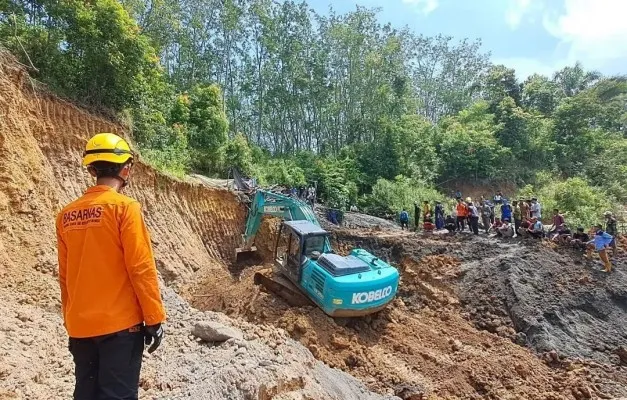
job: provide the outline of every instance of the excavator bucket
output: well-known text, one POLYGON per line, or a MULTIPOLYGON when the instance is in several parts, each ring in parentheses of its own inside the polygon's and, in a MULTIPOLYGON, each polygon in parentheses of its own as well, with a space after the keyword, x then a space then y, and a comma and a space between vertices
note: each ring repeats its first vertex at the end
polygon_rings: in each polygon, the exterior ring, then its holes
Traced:
POLYGON ((271 278, 260 272, 254 274, 254 282, 256 285, 260 285, 270 292, 282 298, 291 306, 295 307, 314 306, 313 302, 288 280, 280 275, 274 274, 271 278))
POLYGON ((257 249, 255 245, 250 247, 243 247, 235 249, 235 263, 240 264, 248 262, 255 259, 257 256, 257 249))

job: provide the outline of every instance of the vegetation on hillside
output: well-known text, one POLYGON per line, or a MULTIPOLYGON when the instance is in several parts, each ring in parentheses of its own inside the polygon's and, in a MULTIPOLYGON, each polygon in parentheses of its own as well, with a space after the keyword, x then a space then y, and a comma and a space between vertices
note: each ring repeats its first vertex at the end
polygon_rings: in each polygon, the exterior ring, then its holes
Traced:
POLYGON ((260 0, 96 0, 92 1, 8 0, 0 3, 0 43, 14 52, 36 77, 57 93, 88 106, 115 113, 132 127, 133 137, 145 157, 159 167, 180 174, 193 171, 216 176, 224 175, 233 164, 265 183, 295 185, 316 181, 322 198, 337 208, 356 203, 376 213, 408 207, 415 201, 435 199, 437 185, 454 180, 488 180, 512 182, 545 198, 545 203, 566 208, 578 222, 592 222, 607 206, 627 201, 627 137, 627 81, 622 77, 605 77, 578 64, 563 69, 551 77, 535 74, 520 83, 513 69, 491 63, 479 40, 455 40, 446 36, 426 37, 379 22, 375 11, 360 7, 348 14, 317 15, 305 2, 260 0))

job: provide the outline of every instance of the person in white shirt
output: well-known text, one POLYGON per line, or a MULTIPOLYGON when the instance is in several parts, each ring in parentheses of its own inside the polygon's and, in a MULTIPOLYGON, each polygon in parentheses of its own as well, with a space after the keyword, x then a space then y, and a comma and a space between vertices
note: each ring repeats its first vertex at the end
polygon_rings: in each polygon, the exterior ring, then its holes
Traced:
POLYGON ((536 218, 539 220, 543 219, 541 213, 542 209, 541 205, 538 201, 536 197, 532 198, 532 202, 530 210, 531 218, 536 218))
POLYGON ((478 230, 479 212, 476 206, 474 206, 472 202, 469 202, 470 220, 470 225, 471 231, 475 234, 473 235, 478 235, 478 230))
POLYGON ((510 223, 509 219, 504 219, 502 225, 498 228, 497 229, 497 235, 506 238, 510 238, 514 236, 514 230, 511 223, 510 223))

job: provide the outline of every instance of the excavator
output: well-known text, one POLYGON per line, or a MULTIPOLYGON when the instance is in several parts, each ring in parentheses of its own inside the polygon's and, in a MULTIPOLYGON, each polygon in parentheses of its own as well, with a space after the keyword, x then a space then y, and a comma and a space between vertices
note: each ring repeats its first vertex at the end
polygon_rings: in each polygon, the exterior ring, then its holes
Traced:
POLYGON ((259 189, 256 192, 250 208, 243 237, 243 246, 236 250, 236 260, 241 258, 243 254, 256 251, 254 244, 255 237, 260 227, 263 216, 268 215, 278 217, 282 220, 280 224, 274 247, 274 267, 271 277, 259 272, 254 275, 254 284, 261 285, 271 292, 281 297, 293 306, 304 306, 314 304, 331 317, 358 317, 374 313, 382 309, 394 299, 398 288, 399 274, 397 269, 363 249, 352 249, 348 256, 340 256, 333 251, 330 244, 329 233, 320 226, 311 207, 300 200, 259 189))

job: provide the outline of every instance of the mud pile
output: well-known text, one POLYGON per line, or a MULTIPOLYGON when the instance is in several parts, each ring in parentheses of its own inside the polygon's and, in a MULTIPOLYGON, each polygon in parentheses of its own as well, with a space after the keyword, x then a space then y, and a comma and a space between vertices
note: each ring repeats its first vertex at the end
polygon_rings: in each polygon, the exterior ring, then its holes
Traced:
MULTIPOLYGON (((468 237, 455 238, 434 236, 426 238, 404 232, 376 232, 368 230, 336 230, 333 242, 337 252, 344 253, 357 244, 398 265, 403 274, 399 295, 392 306, 374 316, 353 320, 331 319, 314 307, 297 308, 289 307, 281 300, 254 287, 252 273, 268 267, 252 267, 233 280, 230 293, 221 293, 221 299, 201 297, 194 299, 199 308, 219 310, 257 324, 269 324, 283 328, 308 348, 316 358, 360 378, 376 391, 411 398, 410 394, 430 399, 478 398, 573 399, 620 397, 627 395, 627 372, 617 365, 603 365, 585 360, 568 359, 557 353, 550 352, 539 357, 514 342, 517 336, 514 325, 503 320, 493 329, 480 328, 478 317, 490 314, 486 312, 471 313, 474 306, 469 300, 470 293, 487 300, 493 297, 493 278, 485 275, 483 285, 469 286, 470 271, 483 255, 477 250, 488 244, 468 237)), ((204 293, 214 293, 213 288, 225 283, 214 284, 210 277, 204 284, 204 293)))
MULTIPOLYGON (((258 327, 234 321, 218 313, 203 314, 191 308, 172 290, 195 280, 197 275, 230 278, 227 262, 233 255, 245 217, 243 208, 229 191, 176 181, 139 162, 135 167, 129 194, 142 202, 146 220, 152 235, 159 272, 163 280, 163 294, 169 316, 166 340, 159 351, 146 358, 142 381, 142 398, 169 398, 218 399, 225 398, 270 399, 326 398, 333 399, 378 399, 382 396, 369 393, 358 381, 315 360, 307 350, 274 327, 258 327), (215 321, 241 329, 244 339, 221 344, 202 343, 190 335, 191 328, 197 321, 215 321)), ((121 126, 85 112, 70 104, 34 88, 28 76, 10 56, 0 50, 0 398, 51 399, 70 398, 74 380, 71 357, 67 349, 67 338, 60 316, 54 219, 61 207, 81 194, 93 182, 80 166, 84 145, 88 137, 97 132, 125 133, 121 126)))
POLYGON ((613 261, 616 269, 612 274, 602 273, 600 261, 585 261, 581 253, 561 248, 548 248, 544 243, 532 242, 522 245, 505 243, 488 246, 477 246, 478 250, 467 258, 470 262, 465 264, 460 288, 461 298, 479 328, 493 331, 503 324, 513 327, 518 333, 516 340, 529 346, 539 353, 555 351, 562 357, 588 359, 607 364, 620 365, 620 346, 627 346, 627 261, 622 250, 613 261))

